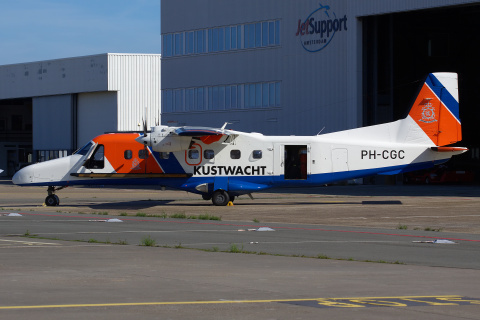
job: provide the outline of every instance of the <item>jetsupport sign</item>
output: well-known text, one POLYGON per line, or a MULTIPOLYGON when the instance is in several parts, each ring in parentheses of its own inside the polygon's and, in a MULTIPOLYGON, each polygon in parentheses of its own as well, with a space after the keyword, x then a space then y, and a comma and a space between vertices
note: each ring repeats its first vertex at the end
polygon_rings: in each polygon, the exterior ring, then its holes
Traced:
POLYGON ((332 11, 328 5, 324 6, 320 3, 320 7, 312 12, 305 20, 299 19, 297 29, 296 36, 300 38, 300 42, 305 50, 311 52, 318 52, 325 48, 333 39, 337 32, 347 31, 347 15, 337 19, 337 15, 332 11))

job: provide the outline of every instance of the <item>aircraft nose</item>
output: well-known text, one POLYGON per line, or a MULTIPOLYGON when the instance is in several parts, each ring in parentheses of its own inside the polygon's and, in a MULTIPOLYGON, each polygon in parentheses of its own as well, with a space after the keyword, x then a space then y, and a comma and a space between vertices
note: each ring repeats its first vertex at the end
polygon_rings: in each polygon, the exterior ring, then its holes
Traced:
POLYGON ((30 165, 16 172, 12 178, 12 183, 16 185, 23 185, 31 183, 34 175, 34 166, 30 165))

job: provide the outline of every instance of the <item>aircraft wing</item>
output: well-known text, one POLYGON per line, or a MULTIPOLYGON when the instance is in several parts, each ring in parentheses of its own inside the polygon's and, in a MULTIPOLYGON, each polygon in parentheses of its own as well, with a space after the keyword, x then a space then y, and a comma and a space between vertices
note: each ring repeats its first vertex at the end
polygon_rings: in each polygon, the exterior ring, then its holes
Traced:
POLYGON ((222 142, 231 135, 230 133, 222 128, 218 129, 205 127, 175 127, 160 126, 156 127, 153 127, 151 133, 147 133, 134 140, 148 146, 151 146, 154 151, 161 152, 172 152, 185 150, 189 150, 194 140, 200 140, 205 144, 211 144, 217 142, 222 142))
POLYGON ((175 129, 174 133, 180 136, 189 136, 193 137, 208 136, 212 135, 214 136, 221 135, 225 135, 226 133, 221 129, 216 129, 204 127, 182 127, 175 129))

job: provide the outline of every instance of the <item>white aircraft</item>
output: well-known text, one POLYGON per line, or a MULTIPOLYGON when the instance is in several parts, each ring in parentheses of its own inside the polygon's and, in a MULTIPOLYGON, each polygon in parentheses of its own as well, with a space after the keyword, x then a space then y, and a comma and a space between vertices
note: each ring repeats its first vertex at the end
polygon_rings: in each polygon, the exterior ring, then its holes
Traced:
POLYGON ((377 174, 390 175, 431 167, 444 162, 453 156, 465 152, 467 148, 447 146, 461 140, 461 124, 459 116, 457 75, 453 73, 433 73, 427 77, 407 117, 394 122, 315 136, 265 136, 259 133, 247 133, 226 129, 226 124, 221 128, 155 126, 150 132, 138 133, 110 133, 96 137, 73 155, 28 166, 17 172, 12 179, 13 183, 22 186, 48 186, 48 195, 45 201, 46 205, 54 206, 59 204, 59 199, 55 192, 64 187, 75 185, 112 185, 125 184, 165 186, 199 194, 206 200, 212 200, 214 205, 225 206, 237 196, 275 187, 318 186, 337 181, 358 178, 377 174))

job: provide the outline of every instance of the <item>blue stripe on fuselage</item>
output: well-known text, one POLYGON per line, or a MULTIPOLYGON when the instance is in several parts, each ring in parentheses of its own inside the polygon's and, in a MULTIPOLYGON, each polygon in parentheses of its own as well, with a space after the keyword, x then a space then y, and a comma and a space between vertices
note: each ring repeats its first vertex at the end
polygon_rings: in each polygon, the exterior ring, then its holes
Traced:
POLYGON ((154 156, 157 162, 158 162, 164 173, 169 173, 174 174, 185 173, 185 170, 184 170, 175 156, 171 151, 168 159, 162 159, 159 152, 153 152, 149 146, 150 151, 154 156))

